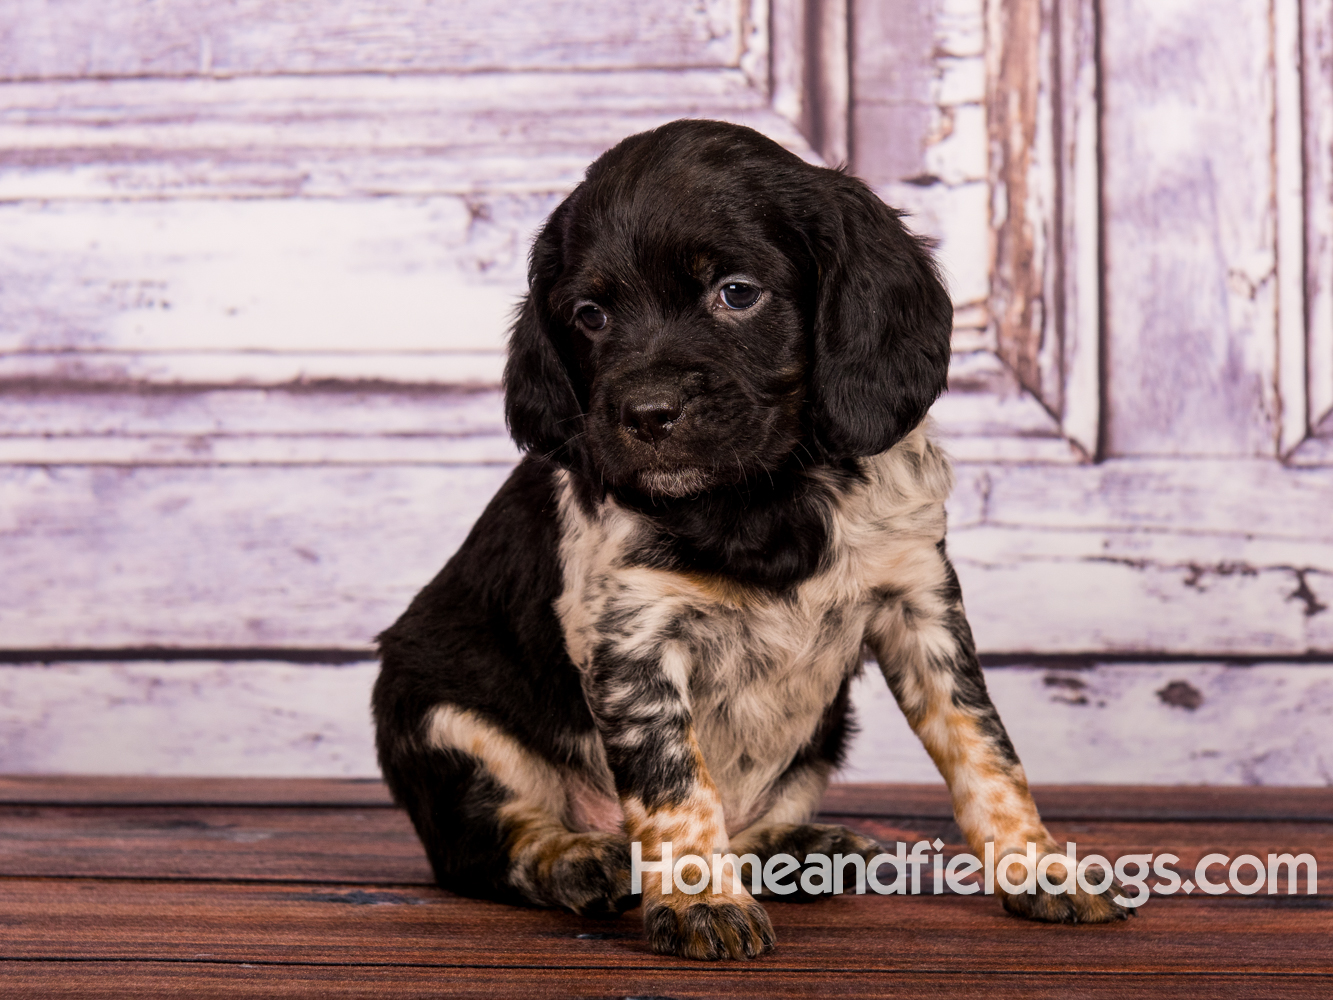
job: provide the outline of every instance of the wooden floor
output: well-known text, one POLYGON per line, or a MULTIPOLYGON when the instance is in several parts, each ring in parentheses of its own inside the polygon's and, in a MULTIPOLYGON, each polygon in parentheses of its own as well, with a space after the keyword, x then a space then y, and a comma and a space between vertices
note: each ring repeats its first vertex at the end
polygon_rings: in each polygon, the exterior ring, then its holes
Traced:
MULTIPOLYGON (((1179 895, 1150 900, 1130 922, 1101 928, 1039 925, 1008 917, 994 898, 979 896, 845 896, 810 904, 768 904, 780 943, 775 953, 753 962, 704 964, 655 956, 644 949, 637 911, 611 922, 461 899, 435 888, 409 823, 374 781, 19 778, 0 779, 0 995, 19 997, 271 996, 370 997, 973 997, 1133 997, 1160 992, 1192 997, 1333 997, 1333 901, 1326 889, 1318 896, 1179 895)), ((1076 840, 1080 853, 1174 852, 1189 871, 1204 853, 1312 853, 1325 883, 1333 884, 1333 789, 1040 788, 1036 796, 1056 840, 1076 840)), ((826 797, 825 814, 888 842, 940 838, 961 849, 943 790, 924 786, 839 786, 826 797)))

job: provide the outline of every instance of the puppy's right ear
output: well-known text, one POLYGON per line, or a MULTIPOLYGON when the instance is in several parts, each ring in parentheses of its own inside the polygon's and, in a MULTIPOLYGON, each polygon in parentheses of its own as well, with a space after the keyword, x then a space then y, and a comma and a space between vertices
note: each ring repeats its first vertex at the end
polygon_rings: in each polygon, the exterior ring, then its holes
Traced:
POLYGON ((534 241, 529 268, 529 291, 522 303, 510 333, 508 356, 503 376, 506 422, 516 443, 525 450, 555 459, 566 467, 575 463, 571 442, 581 437, 584 416, 570 374, 569 363, 551 337, 557 325, 552 317, 548 297, 562 270, 561 246, 566 202, 553 214, 534 241))

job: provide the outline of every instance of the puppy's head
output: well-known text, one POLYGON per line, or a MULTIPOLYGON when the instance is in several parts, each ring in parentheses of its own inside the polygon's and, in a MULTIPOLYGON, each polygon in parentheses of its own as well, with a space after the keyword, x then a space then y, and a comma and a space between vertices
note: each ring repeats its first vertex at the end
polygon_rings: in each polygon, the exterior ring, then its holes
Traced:
POLYGON ((507 421, 518 445, 590 474, 608 488, 655 496, 688 497, 766 475, 794 459, 810 464, 879 453, 911 431, 946 385, 952 308, 925 247, 862 182, 833 170, 811 166, 753 130, 721 122, 682 120, 622 141, 590 166, 585 181, 557 208, 534 242, 529 272, 530 289, 512 332, 505 378, 507 421))

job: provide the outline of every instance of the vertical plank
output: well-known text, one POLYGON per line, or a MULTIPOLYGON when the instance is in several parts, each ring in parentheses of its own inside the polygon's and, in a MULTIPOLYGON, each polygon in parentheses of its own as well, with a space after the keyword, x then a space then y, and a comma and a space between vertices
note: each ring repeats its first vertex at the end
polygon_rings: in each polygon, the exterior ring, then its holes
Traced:
POLYGON ((1272 456, 1275 452, 1278 401, 1275 397, 1276 327, 1273 107, 1269 0, 1124 0, 1102 24, 1107 343, 1107 444, 1110 455, 1272 456))
POLYGON ((1060 220, 1057 252, 1059 286, 1052 315, 1059 319, 1059 338, 1063 355, 1063 392, 1062 427, 1068 438, 1090 456, 1098 453, 1101 416, 1102 261, 1100 247, 1101 210, 1098 83, 1097 78, 1097 12, 1094 0, 1057 0, 1059 99, 1057 156, 1060 220))
POLYGON ((1305 189, 1307 274, 1306 282, 1308 390, 1310 427, 1318 427, 1333 416, 1333 0, 1302 0, 1302 27, 1306 185, 1305 189))
POLYGON ((1059 362, 1057 345, 1047 335, 1050 224, 1054 215, 1054 165, 1050 160, 1052 120, 1050 3, 1046 0, 990 0, 987 5, 988 120, 995 250, 991 287, 991 315, 997 329, 998 353, 1015 372, 1020 382, 1058 413, 1062 404, 1059 380, 1052 384, 1051 373, 1059 362))
POLYGON ((1303 441, 1310 429, 1306 375, 1305 242, 1304 157, 1301 70, 1300 0, 1273 0, 1275 112, 1275 169, 1277 242, 1278 386, 1281 406, 1278 427, 1278 454, 1287 455, 1303 441))
POLYGON ((771 6, 772 102, 774 109, 796 124, 827 164, 836 166, 849 161, 850 75, 848 29, 848 0, 774 0, 771 6))

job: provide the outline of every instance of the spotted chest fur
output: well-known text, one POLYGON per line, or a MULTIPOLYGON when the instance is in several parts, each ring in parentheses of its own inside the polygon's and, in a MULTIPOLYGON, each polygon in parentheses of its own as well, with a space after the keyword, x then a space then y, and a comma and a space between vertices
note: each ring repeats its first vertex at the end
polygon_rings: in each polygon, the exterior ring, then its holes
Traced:
MULTIPOLYGON (((567 475, 559 486, 564 591, 556 604, 570 655, 583 677, 590 704, 617 718, 607 734, 607 742, 640 751, 655 748, 667 756, 680 752, 668 734, 690 727, 721 801, 727 832, 734 835, 765 814, 801 752, 823 737, 850 677, 860 669, 867 632, 886 604, 939 586, 937 545, 944 535, 944 500, 952 483, 948 463, 920 429, 886 453, 861 461, 861 477, 829 491, 829 542, 821 571, 786 593, 771 593, 721 577, 646 566, 655 535, 649 519, 608 499, 589 513, 579 502, 567 475)), ((609 772, 601 787, 613 788, 609 772)))

